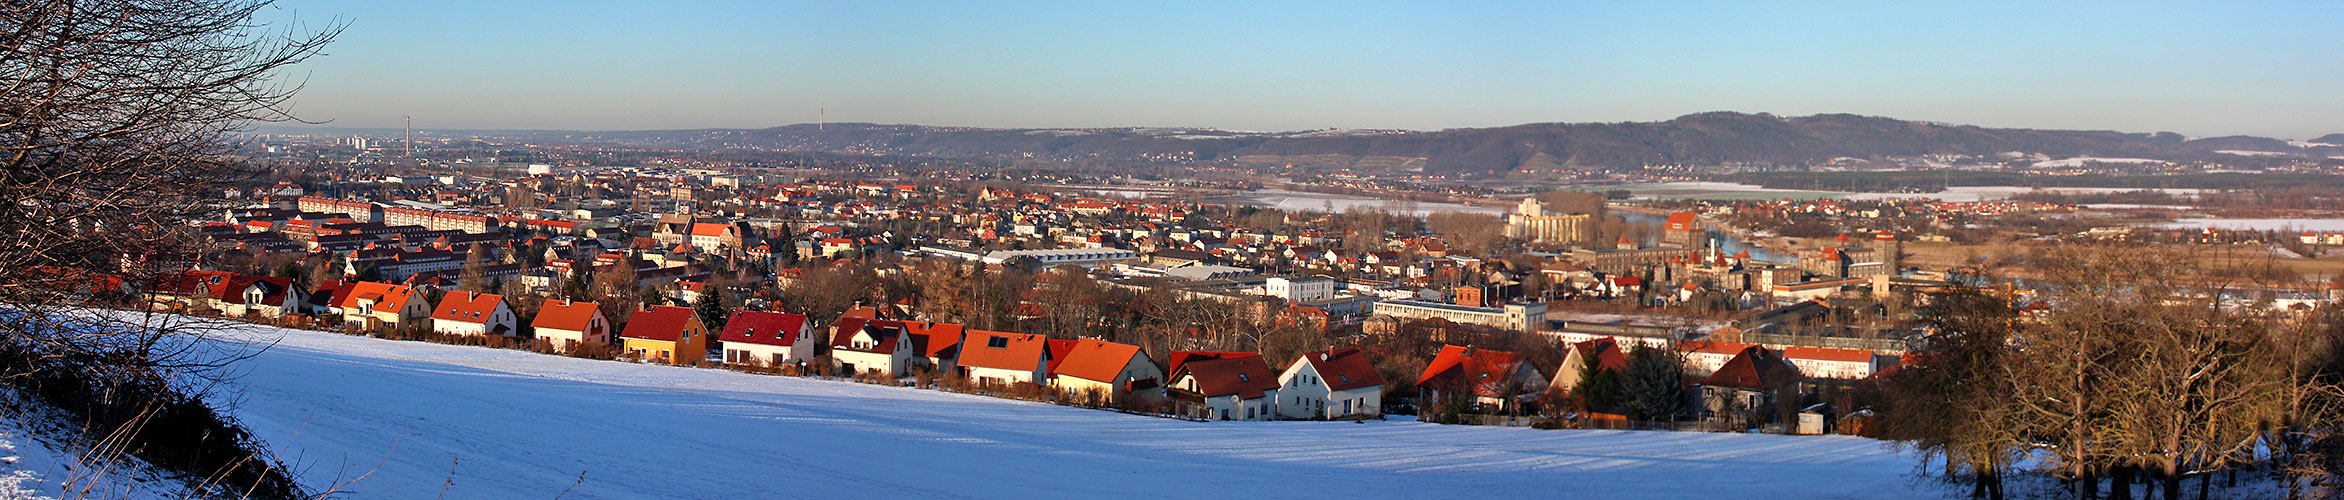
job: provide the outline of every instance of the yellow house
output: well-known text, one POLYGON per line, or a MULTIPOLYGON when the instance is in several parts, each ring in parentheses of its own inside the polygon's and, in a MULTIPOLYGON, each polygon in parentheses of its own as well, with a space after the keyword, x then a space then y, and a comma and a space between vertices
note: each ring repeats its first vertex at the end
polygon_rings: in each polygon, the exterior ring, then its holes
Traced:
POLYGON ((705 358, 708 334, 692 308, 668 306, 645 306, 633 314, 621 336, 622 344, 628 356, 637 360, 682 365, 695 365, 705 358))

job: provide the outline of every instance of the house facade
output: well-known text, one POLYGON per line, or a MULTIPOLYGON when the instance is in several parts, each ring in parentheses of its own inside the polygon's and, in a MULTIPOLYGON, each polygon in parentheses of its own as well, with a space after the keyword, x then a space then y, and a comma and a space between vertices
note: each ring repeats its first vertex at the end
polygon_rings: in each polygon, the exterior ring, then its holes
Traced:
POLYGON ((776 367, 803 363, 814 358, 818 336, 809 318, 804 315, 764 311, 734 311, 725 324, 725 328, 720 338, 723 343, 725 363, 735 365, 776 367))
POLYGON ((850 374, 874 373, 892 377, 900 377, 908 374, 919 358, 909 335, 899 326, 857 317, 847 317, 840 320, 836 325, 829 345, 832 361, 841 373, 850 374))
POLYGON ((348 289, 338 292, 343 294, 334 311, 342 315, 346 326, 368 330, 409 328, 427 322, 433 311, 431 303, 410 287, 376 282, 357 282, 344 285, 348 289))
POLYGON ((1091 395, 1105 402, 1120 402, 1135 398, 1154 398, 1162 393, 1164 372, 1137 346, 1094 339, 1083 339, 1076 343, 1052 373, 1051 384, 1070 393, 1091 395))
POLYGON ((510 337, 518 335, 518 324, 514 313, 501 295, 472 292, 453 292, 445 295, 432 316, 432 327, 435 332, 453 335, 480 336, 493 335, 510 337))
POLYGON ((1275 418, 1280 388, 1276 376, 1259 356, 1196 359, 1181 364, 1166 391, 1176 412, 1190 417, 1211 420, 1270 420, 1275 418))
POLYGON ((1279 375, 1276 406, 1278 417, 1290 419, 1335 419, 1376 416, 1381 414, 1381 398, 1384 380, 1364 353, 1354 347, 1302 354, 1279 375))
POLYGON ((608 345, 611 341, 612 327, 596 302, 578 302, 565 299, 558 301, 546 301, 540 306, 540 310, 532 323, 535 338, 545 341, 558 352, 572 352, 580 348, 608 345))
POLYGON ((627 357, 641 361, 685 366, 697 364, 706 357, 707 333, 693 308, 668 306, 645 306, 633 313, 620 338, 627 357))
POLYGON ((1045 383, 1048 379, 1048 364, 1050 360, 1045 338, 1039 335, 977 330, 969 330, 964 337, 958 360, 961 375, 972 381, 989 384, 1045 383))

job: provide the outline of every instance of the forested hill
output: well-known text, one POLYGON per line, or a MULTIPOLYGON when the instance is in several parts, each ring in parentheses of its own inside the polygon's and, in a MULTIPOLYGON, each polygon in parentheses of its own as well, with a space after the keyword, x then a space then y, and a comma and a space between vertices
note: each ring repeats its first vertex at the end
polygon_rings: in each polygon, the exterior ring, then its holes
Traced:
POLYGON ((2208 159, 2238 160, 2242 155, 2216 151, 2256 151, 2315 157, 2344 155, 2344 146, 2299 147, 2279 139, 2239 136, 2193 139, 2169 132, 2151 133, 1989 128, 1841 114, 1794 117, 1713 111, 1659 122, 1551 123, 1442 131, 1336 130, 1267 133, 1178 128, 1000 129, 852 123, 802 124, 771 128, 569 133, 564 136, 657 146, 706 148, 749 147, 838 152, 1041 159, 1301 165, 1453 173, 1629 168, 1646 165, 1754 162, 1791 165, 1816 163, 1844 157, 1867 158, 1929 154, 1989 155, 2017 151, 2061 158, 2081 156, 2147 158, 2181 161, 2208 159))

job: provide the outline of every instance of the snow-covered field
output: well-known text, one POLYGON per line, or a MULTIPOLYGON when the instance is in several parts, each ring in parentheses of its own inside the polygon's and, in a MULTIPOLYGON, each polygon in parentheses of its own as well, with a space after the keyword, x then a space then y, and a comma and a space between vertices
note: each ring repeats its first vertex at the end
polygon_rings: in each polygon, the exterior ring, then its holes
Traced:
POLYGON ((2111 158, 2089 157, 2077 157, 2055 160, 2038 161, 2031 165, 2036 168, 2067 168, 2080 167, 2090 163, 2104 163, 2115 164, 2119 163, 2134 164, 2161 164, 2166 162, 2162 160, 2137 158, 2111 158))
MULTIPOLYGON (((2097 193, 2142 191, 2136 188, 2034 187, 2010 186, 1959 186, 1932 193, 1815 191, 1767 188, 1759 185, 1723 182, 1669 182, 1610 186, 1600 186, 1604 189, 1618 188, 1628 189, 1640 198, 1723 199, 1839 199, 1862 200, 1903 199, 1932 199, 1949 202, 1969 202, 2008 199, 2019 194, 2036 191, 2063 193, 2097 193)), ((2191 188, 2161 188, 2149 190, 2178 195, 2194 195, 2203 190, 2191 188)))
POLYGON ((1457 212, 1477 214, 1505 214, 1511 207, 1478 206, 1450 203, 1389 200, 1350 195, 1292 191, 1279 189, 1265 189, 1238 194, 1233 199, 1244 204, 1269 207, 1290 211, 1328 211, 1339 213, 1356 207, 1422 216, 1440 212, 1457 212))
POLYGON ((2157 225, 2156 227, 2186 229, 2211 228, 2220 230, 2283 231, 2344 232, 2344 219, 2273 218, 2255 219, 2232 219, 2199 218, 2195 219, 2183 219, 2157 225))
POLYGON ((564 358, 513 351, 402 342, 255 326, 250 336, 275 345, 242 364, 231 410, 284 457, 304 482, 316 488, 366 475, 343 490, 353 498, 939 498, 1191 498, 1203 495, 1269 498, 1351 497, 1674 498, 1940 498, 1949 491, 1933 481, 1913 479, 1917 458, 1872 440, 1850 437, 1615 431, 1560 431, 1387 422, 1188 422, 916 389, 564 358))

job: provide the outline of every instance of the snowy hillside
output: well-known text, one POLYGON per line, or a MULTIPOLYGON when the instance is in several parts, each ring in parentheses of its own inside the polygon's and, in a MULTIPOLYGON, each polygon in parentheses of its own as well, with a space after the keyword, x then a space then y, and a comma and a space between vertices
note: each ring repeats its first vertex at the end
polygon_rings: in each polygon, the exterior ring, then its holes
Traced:
POLYGON ((1548 431, 1388 422, 1187 422, 940 392, 705 370, 582 360, 500 350, 390 341, 253 326, 253 337, 279 342, 247 363, 232 410, 315 488, 380 470, 344 490, 362 498, 512 498, 960 498, 1194 497, 1201 494, 1267 498, 1366 497, 1908 498, 1944 496, 1934 482, 1913 480, 1914 458, 1860 438, 1609 431, 1548 431))

